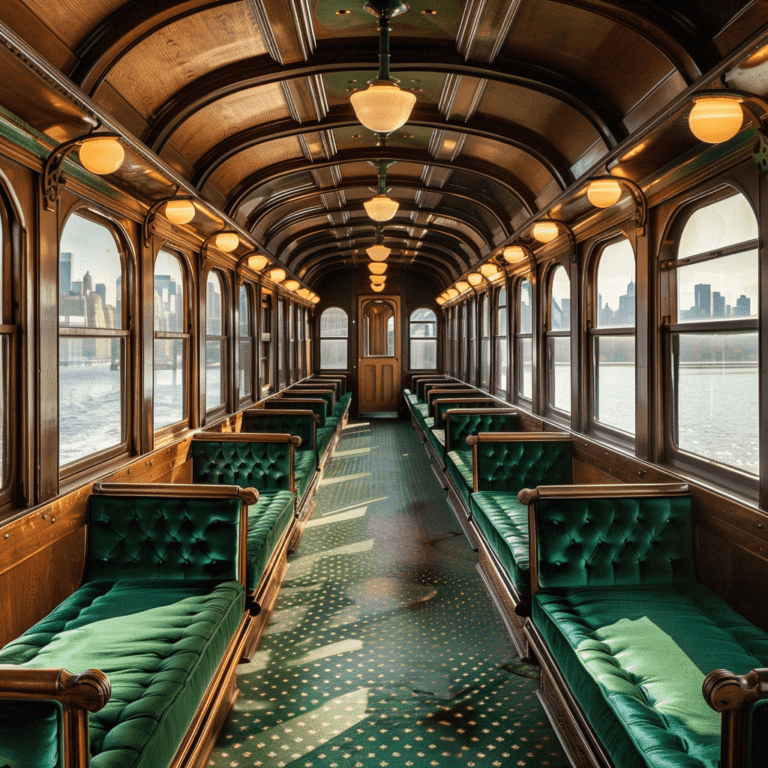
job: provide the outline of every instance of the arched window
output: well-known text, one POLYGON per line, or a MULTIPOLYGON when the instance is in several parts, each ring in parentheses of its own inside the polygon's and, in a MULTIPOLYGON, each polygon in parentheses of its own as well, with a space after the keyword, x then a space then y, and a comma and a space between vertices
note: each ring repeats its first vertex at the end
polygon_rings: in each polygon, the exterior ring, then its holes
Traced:
POLYGON ((225 316, 224 294, 222 277, 217 271, 211 270, 208 275, 206 286, 206 331, 205 354, 205 374, 206 388, 205 407, 208 412, 226 405, 227 359, 226 349, 227 331, 225 316))
POLYGON ((490 309, 490 304, 488 292, 484 292, 479 298, 480 345, 480 380, 479 384, 480 388, 488 391, 490 384, 491 362, 490 309))
POLYGON ((507 289, 503 287, 497 292, 496 303, 496 321, 495 354, 496 365, 495 372, 495 390, 496 394, 506 398, 507 394, 508 368, 507 325, 507 289))
POLYGON ((280 295, 276 296, 277 304, 277 316, 276 320, 277 324, 276 340, 277 352, 277 374, 278 388, 281 390, 285 388, 287 382, 286 359, 286 352, 287 332, 285 320, 285 300, 280 295))
POLYGON ((570 353, 571 337, 570 280, 564 266, 559 266, 552 272, 549 287, 549 312, 547 334, 548 407, 569 414, 571 410, 571 360, 570 353))
POLYGON ((125 328, 125 273, 116 231, 104 220, 91 218, 76 213, 70 216, 61 234, 59 258, 59 465, 75 471, 87 457, 97 454, 104 458, 127 450, 128 398, 127 376, 128 332, 125 328))
POLYGON ((261 298, 260 346, 260 384, 263 395, 272 391, 272 339, 273 317, 273 298, 272 294, 262 289, 261 298))
POLYGON ((672 448, 756 475, 759 470, 759 367, 758 329, 759 289, 758 225, 753 209, 742 194, 709 198, 688 216, 681 233, 675 261, 668 262, 669 296, 673 323, 669 328, 671 355, 671 387, 670 398, 672 448))
POLYGON ((477 328, 476 317, 477 305, 474 297, 469 299, 465 302, 467 325, 467 341, 468 339, 465 381, 473 385, 477 382, 477 328))
POLYGON ((592 416, 595 422, 630 435, 635 435, 635 258, 631 243, 623 237, 603 247, 599 257, 593 295, 594 314, 590 331, 592 344, 593 406, 592 416))
POLYGON ((320 368, 334 370, 347 369, 348 314, 339 307, 333 307, 325 310, 322 314, 320 320, 320 368))
POLYGON ((188 416, 187 379, 187 364, 189 348, 189 334, 187 330, 185 278, 179 256, 161 249, 156 256, 154 275, 154 364, 153 421, 155 430, 186 421, 188 416))
POLYGON ((238 297, 238 342, 237 346, 238 356, 238 391, 241 404, 254 399, 253 364, 253 352, 255 344, 255 324, 253 290, 250 284, 244 283, 239 286, 238 297))
POLYGON ((13 481, 16 470, 15 456, 21 452, 13 450, 15 439, 18 434, 17 415, 21 386, 19 378, 11 379, 11 372, 15 364, 14 333, 17 329, 16 322, 16 303, 19 299, 16 293, 17 287, 13 278, 13 258, 10 210, 5 208, 0 197, 0 375, 0 501, 11 501, 13 497, 13 481))
POLYGON ((517 362, 516 378, 518 399, 532 401, 533 391, 532 355, 533 351, 532 332, 533 317, 532 312, 532 285, 530 280, 526 278, 518 282, 517 291, 516 326, 516 342, 515 346, 517 362))
MULTIPOLYGON (((433 310, 422 308, 412 312, 410 316, 409 334, 410 342, 410 367, 414 370, 437 370, 437 318, 433 310)), ((392 317, 393 322, 392 333, 394 337, 394 319, 392 317)), ((394 349, 394 339, 391 345, 394 349)))

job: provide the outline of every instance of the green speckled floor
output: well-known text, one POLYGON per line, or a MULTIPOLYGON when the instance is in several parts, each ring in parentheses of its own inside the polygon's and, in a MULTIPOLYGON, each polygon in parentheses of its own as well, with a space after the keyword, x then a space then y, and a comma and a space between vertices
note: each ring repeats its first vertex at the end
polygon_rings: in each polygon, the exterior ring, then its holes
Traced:
POLYGON ((237 670, 241 694, 209 765, 311 768, 352 768, 416 766, 549 766, 565 768, 568 764, 535 696, 537 669, 519 662, 475 569, 476 555, 469 547, 409 423, 386 420, 349 424, 318 490, 316 508, 290 565, 272 621, 252 662, 237 670))

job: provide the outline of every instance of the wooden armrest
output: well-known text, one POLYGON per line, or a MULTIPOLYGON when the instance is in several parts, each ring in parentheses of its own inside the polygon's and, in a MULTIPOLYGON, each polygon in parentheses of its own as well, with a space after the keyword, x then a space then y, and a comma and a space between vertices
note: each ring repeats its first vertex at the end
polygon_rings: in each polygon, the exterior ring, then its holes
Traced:
POLYGON ((471 435, 467 437, 467 444, 472 445, 480 443, 505 442, 554 442, 571 441, 572 437, 569 433, 559 432, 486 432, 475 435, 471 435))
POLYGON ((534 489, 522 489, 518 494, 518 498, 522 503, 530 505, 540 498, 554 499, 583 498, 661 497, 672 496, 683 496, 689 494, 689 486, 685 483, 635 484, 626 483, 624 484, 597 484, 540 486, 534 489))
POLYGON ((68 705, 92 712, 98 711, 106 705, 111 695, 111 685, 105 673, 99 670, 90 669, 78 674, 74 674, 65 669, 36 669, 7 665, 0 665, 0 698, 29 699, 52 699, 68 705))
POLYGON ((280 416, 312 416, 315 422, 319 422, 319 415, 310 410, 292 409, 284 409, 284 410, 273 408, 269 409, 259 408, 249 408, 243 412, 251 415, 256 414, 258 415, 271 416, 275 415, 280 416))
POLYGON ((163 497, 220 498, 237 498, 249 505, 254 504, 258 501, 258 491, 253 488, 242 488, 238 486, 226 485, 189 484, 115 483, 95 483, 92 488, 92 493, 100 495, 138 497, 163 497))
MULTIPOLYGON (((517 408, 499 406, 501 407, 489 408, 471 408, 449 409, 443 413, 443 421, 448 421, 448 415, 462 415, 485 414, 495 415, 504 414, 517 413, 517 408)), ((513 434, 511 433, 497 433, 500 434, 513 434)), ((476 399, 474 402, 478 402, 476 399)))

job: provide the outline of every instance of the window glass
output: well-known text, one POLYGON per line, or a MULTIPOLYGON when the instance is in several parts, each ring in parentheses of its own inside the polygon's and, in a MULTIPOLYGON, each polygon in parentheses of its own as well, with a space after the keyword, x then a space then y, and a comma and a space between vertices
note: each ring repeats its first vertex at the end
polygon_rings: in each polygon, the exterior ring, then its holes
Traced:
POLYGON ((261 298, 261 319, 260 332, 261 336, 260 349, 260 384, 263 389, 267 390, 271 389, 271 341, 272 319, 272 295, 263 291, 261 298))
POLYGON ((530 280, 524 279, 519 282, 517 293, 518 302, 517 345, 517 392, 519 396, 531 400, 533 396, 533 382, 532 359, 533 350, 532 329, 532 285, 530 280))
POLYGON ((248 396, 252 393, 252 350, 253 346, 252 333, 252 326, 253 320, 251 306, 250 292, 246 285, 241 285, 239 289, 238 314, 238 391, 241 399, 248 396))
POLYGON ((208 411, 223 404, 225 400, 225 341, 223 337, 223 311, 222 298, 223 294, 221 278, 216 271, 211 271, 208 276, 206 287, 206 341, 205 345, 206 387, 206 410, 208 411))
POLYGON ((184 316, 185 299, 182 268, 179 257, 169 252, 160 249, 155 262, 154 285, 154 324, 155 330, 154 353, 154 381, 153 414, 154 429, 158 429, 184 420, 186 413, 186 355, 188 340, 187 334, 182 338, 171 338, 168 334, 183 333, 185 329, 184 316))
POLYGON ((547 347, 548 357, 548 402, 551 407, 568 414, 571 410, 571 373, 570 340, 571 319, 570 314, 570 280, 564 267, 560 266, 555 269, 550 286, 550 311, 547 347))
POLYGON ((597 327, 635 326, 635 259, 631 244, 624 237, 621 240, 609 245, 604 249, 599 262, 597 277, 597 327))
POLYGON ((320 320, 320 369, 345 369, 347 365, 347 349, 348 317, 346 312, 339 308, 333 307, 325 310, 322 314, 320 320))
POLYGON ((532 302, 531 291, 532 293, 531 283, 527 278, 521 281, 519 288, 519 309, 520 315, 519 332, 524 334, 531 333, 532 327, 532 302))
POLYGON ((556 268, 555 272, 552 279, 550 302, 550 330, 557 330, 570 331, 571 326, 570 313, 570 281, 568 276, 564 267, 561 266, 556 268))
POLYGON ((497 295, 496 355, 496 389, 497 393, 506 396, 508 371, 507 330, 507 293, 506 288, 501 288, 497 295))
POLYGON ((114 329, 122 329, 123 271, 118 243, 112 231, 105 225, 74 213, 68 220, 61 235, 59 261, 59 459, 61 467, 92 454, 123 444, 126 440, 123 376, 127 341, 123 334, 115 334, 114 329), (85 329, 97 333, 77 333, 85 329))
POLYGON ((755 213, 744 195, 738 194, 702 207, 696 210, 688 220, 681 236, 678 252, 679 259, 728 247, 733 244, 758 239, 758 228, 755 213))
POLYGON ((437 317, 433 311, 425 308, 421 308, 412 312, 410 316, 410 368, 416 370, 435 370, 437 366, 437 317))

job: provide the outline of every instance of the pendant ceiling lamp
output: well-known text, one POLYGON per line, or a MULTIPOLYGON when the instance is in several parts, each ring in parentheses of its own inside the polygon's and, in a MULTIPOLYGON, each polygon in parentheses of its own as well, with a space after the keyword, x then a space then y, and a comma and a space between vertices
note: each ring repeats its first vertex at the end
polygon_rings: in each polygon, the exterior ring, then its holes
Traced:
POLYGON ((373 292, 379 293, 383 291, 385 287, 383 284, 381 285, 371 285, 371 288, 373 292))
POLYGON ((370 218, 377 222, 381 222, 389 220, 393 218, 399 207, 399 203, 387 196, 386 181, 386 171, 391 162, 379 161, 378 186, 378 194, 370 200, 363 203, 365 209, 370 218))
POLYGON ((391 249, 385 246, 381 243, 382 235, 380 227, 376 227, 376 239, 374 245, 366 249, 368 255, 373 261, 378 262, 384 261, 391 254, 391 249))
POLYGON ((370 272, 374 275, 383 275, 386 271, 387 267, 387 263, 369 263, 368 267, 370 272))
POLYGON ((381 285, 385 284, 386 280, 385 274, 380 276, 372 275, 370 277, 370 281, 372 285, 381 285))
POLYGON ((358 91, 351 96, 351 102, 358 120, 367 128, 376 133, 386 135, 401 127, 408 121, 412 109, 416 101, 416 97, 412 92, 401 90, 397 81, 391 78, 389 69, 390 61, 389 45, 390 19, 408 10, 408 5, 398 0, 368 0, 364 6, 365 10, 379 18, 379 71, 377 79, 370 81, 367 89, 358 91))

